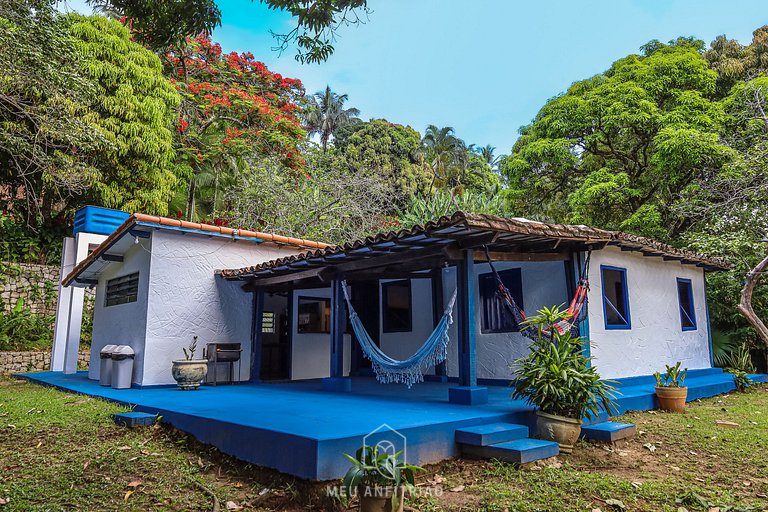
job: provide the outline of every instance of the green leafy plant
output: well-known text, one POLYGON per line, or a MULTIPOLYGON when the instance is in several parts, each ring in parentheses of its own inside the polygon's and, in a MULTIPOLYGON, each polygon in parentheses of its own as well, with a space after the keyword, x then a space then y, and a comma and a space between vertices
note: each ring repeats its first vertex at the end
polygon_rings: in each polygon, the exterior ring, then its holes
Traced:
POLYGON ((736 388, 740 391, 746 391, 755 383, 749 378, 748 374, 756 372, 748 346, 744 344, 729 353, 725 361, 726 365, 725 371, 733 375, 736 388))
POLYGON ((665 373, 655 372, 654 375, 657 387, 684 387, 684 382, 688 371, 687 367, 681 370, 681 362, 678 361, 674 366, 666 365, 666 369, 665 373))
POLYGON ((540 310, 537 315, 528 318, 525 323, 536 327, 538 334, 530 347, 530 352, 527 356, 516 361, 514 366, 516 377, 512 398, 525 400, 545 413, 572 418, 595 418, 600 412, 601 407, 610 412, 615 390, 611 385, 612 381, 602 381, 596 369, 591 363, 591 357, 584 355, 582 348, 582 339, 567 332, 561 334, 554 328, 555 324, 566 317, 567 312, 557 306, 540 310))
POLYGON ((343 486, 346 492, 346 496, 353 496, 363 491, 365 496, 385 496, 384 491, 391 489, 392 510, 399 509, 400 488, 410 492, 414 487, 414 472, 424 470, 419 466, 407 464, 400 458, 402 451, 394 454, 386 453, 380 453, 377 446, 363 446, 357 450, 354 457, 344 454, 352 464, 343 479, 343 486))
POLYGON ((189 361, 194 359, 194 355, 197 349, 198 336, 194 335, 192 341, 188 347, 182 349, 185 357, 185 360, 189 361))
POLYGON ((50 348, 53 337, 53 318, 49 315, 36 314, 26 307, 23 299, 19 298, 14 306, 9 312, 4 314, 0 313, 0 351, 14 351, 37 350, 44 348, 50 348))

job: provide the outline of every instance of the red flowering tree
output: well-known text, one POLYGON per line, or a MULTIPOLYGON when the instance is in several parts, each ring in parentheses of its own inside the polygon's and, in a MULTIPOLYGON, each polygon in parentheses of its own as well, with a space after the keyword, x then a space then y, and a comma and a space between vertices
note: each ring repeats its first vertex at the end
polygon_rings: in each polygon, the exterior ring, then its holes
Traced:
POLYGON ((164 60, 169 75, 183 98, 177 127, 179 163, 187 169, 189 181, 186 202, 186 217, 193 221, 196 217, 195 206, 199 198, 199 191, 203 186, 213 194, 206 199, 213 205, 210 213, 215 216, 219 192, 226 180, 246 168, 249 161, 269 156, 276 157, 290 171, 297 172, 303 168, 304 162, 298 147, 305 137, 298 115, 298 102, 304 93, 301 82, 270 71, 250 53, 222 53, 221 47, 206 36, 199 36, 165 53, 164 60))

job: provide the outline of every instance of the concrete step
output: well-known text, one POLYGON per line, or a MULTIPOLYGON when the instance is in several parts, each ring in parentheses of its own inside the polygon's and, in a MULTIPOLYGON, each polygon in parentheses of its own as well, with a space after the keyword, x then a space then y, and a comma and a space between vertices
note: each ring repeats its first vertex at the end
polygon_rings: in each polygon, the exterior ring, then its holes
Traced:
POLYGON ((523 425, 499 422, 457 429, 455 433, 455 442, 466 445, 484 446, 526 438, 529 434, 528 427, 523 425))
POLYGON ((636 433, 636 426, 632 424, 609 421, 595 424, 588 426, 582 427, 581 436, 589 440, 614 442, 619 440, 633 437, 636 433))
POLYGON ((113 420, 117 425, 131 428, 147 426, 151 426, 155 424, 157 420, 157 415, 141 412, 134 412, 116 413, 112 415, 113 420))
POLYGON ((556 442, 525 438, 486 446, 462 445, 462 452, 463 454, 486 459, 496 459, 513 463, 526 463, 555 456, 559 454, 559 446, 556 442))

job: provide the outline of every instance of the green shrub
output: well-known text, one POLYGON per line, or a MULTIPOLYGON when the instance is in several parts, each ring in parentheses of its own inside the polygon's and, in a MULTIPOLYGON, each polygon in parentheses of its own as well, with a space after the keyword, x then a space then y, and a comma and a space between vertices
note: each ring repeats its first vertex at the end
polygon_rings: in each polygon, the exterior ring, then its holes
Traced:
POLYGON ((591 365, 591 357, 585 356, 582 349, 582 338, 573 336, 569 331, 561 335, 553 326, 558 322, 566 318, 567 312, 555 307, 541 309, 538 314, 527 319, 526 324, 537 327, 538 335, 531 345, 529 354, 515 363, 516 377, 512 398, 525 400, 545 413, 579 419, 586 417, 592 419, 599 414, 601 406, 610 413, 614 390, 609 381, 602 381, 595 367, 591 365))
POLYGON ((51 346, 53 337, 53 316, 36 314, 24 306, 24 300, 20 298, 10 312, 0 315, 0 351, 48 350, 51 346))

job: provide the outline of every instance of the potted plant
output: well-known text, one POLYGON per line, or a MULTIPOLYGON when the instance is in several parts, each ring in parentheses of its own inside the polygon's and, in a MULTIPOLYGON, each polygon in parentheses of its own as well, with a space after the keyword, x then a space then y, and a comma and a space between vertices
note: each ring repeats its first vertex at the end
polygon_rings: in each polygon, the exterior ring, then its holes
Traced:
POLYGON ((566 318, 567 313, 556 306, 540 310, 537 315, 527 318, 526 325, 535 326, 537 334, 526 357, 517 360, 513 366, 516 376, 512 398, 523 399, 536 407, 536 437, 558 442, 563 453, 570 453, 580 436, 582 418, 595 418, 603 408, 610 413, 614 390, 609 381, 602 381, 595 368, 591 363, 591 357, 584 355, 581 338, 568 332, 560 333, 555 324, 566 318))
POLYGON ((670 412, 684 412, 687 395, 687 387, 683 386, 688 369, 686 368, 681 370, 681 362, 678 361, 674 366, 666 365, 666 372, 662 375, 659 371, 654 374, 656 381, 655 392, 661 409, 670 412))
POLYGON ((193 340, 188 347, 182 349, 185 357, 183 360, 174 360, 172 364, 172 374, 178 385, 181 390, 197 390, 207 373, 208 367, 208 362, 204 359, 194 359, 194 355, 196 351, 197 347, 198 336, 193 336, 193 340))
POLYGON ((420 466, 410 465, 400 459, 401 451, 394 454, 386 453, 380 453, 377 446, 364 446, 357 450, 355 457, 345 454, 352 464, 343 480, 343 485, 348 497, 358 496, 360 505, 358 509, 362 512, 403 512, 404 502, 405 491, 414 489, 414 472, 422 470, 420 466))

